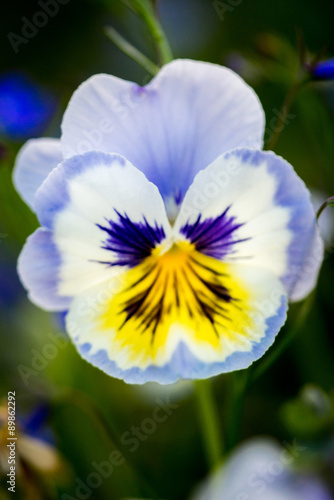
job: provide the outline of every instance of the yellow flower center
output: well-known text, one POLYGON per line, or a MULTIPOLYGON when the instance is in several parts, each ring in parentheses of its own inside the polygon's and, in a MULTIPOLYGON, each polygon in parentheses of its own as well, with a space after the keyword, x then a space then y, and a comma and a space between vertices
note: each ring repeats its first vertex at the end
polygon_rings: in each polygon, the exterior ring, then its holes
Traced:
POLYGON ((218 350, 221 346, 220 335, 230 336, 233 342, 238 342, 238 337, 248 336, 248 330, 251 326, 248 311, 248 293, 242 286, 231 279, 228 265, 195 250, 194 245, 186 241, 180 241, 172 245, 167 251, 160 245, 142 263, 124 273, 124 282, 121 290, 112 298, 100 319, 100 327, 102 331, 114 331, 113 346, 118 345, 120 350, 126 351, 126 356, 144 366, 150 361, 158 365, 163 352, 172 344, 179 341, 182 335, 190 336, 193 341, 218 350))

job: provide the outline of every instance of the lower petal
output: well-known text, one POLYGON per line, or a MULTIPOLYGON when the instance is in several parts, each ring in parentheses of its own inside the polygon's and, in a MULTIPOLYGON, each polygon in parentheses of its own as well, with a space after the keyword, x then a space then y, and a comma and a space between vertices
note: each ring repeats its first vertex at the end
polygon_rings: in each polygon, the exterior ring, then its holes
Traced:
POLYGON ((132 383, 143 383, 150 380, 169 384, 180 378, 202 378, 247 367, 268 349, 286 318, 286 293, 282 284, 273 274, 263 269, 226 264, 198 252, 190 245, 181 242, 161 256, 153 255, 138 266, 119 275, 117 280, 112 280, 75 298, 67 317, 67 328, 79 351, 83 357, 109 374, 132 383))

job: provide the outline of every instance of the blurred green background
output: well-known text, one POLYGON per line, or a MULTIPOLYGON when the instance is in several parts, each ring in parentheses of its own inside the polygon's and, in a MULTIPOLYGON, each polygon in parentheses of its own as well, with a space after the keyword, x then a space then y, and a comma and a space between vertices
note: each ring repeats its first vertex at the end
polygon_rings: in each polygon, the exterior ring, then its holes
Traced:
MULTIPOLYGON (((48 443, 49 453, 42 464, 34 463, 34 456, 44 456, 36 441, 30 442, 30 448, 22 451, 17 497, 32 500, 59 498, 65 493, 76 499, 75 490, 95 469, 93 464, 110 460, 110 454, 117 449, 125 456, 124 464, 116 453, 113 471, 91 489, 89 499, 102 500, 152 496, 152 488, 158 497, 171 500, 184 500, 207 472, 198 422, 192 383, 184 383, 167 389, 154 384, 131 386, 107 376, 81 359, 63 331, 61 318, 41 311, 29 302, 16 274, 16 259, 27 237, 38 225, 37 220, 13 189, 11 175, 16 153, 27 138, 41 135, 59 137, 61 118, 71 94, 81 82, 93 74, 103 72, 144 84, 150 79, 147 73, 113 46, 103 33, 104 26, 112 25, 154 61, 155 51, 145 26, 117 0, 70 0, 59 6, 59 11, 26 42, 20 42, 15 53, 12 33, 22 37, 23 17, 29 20, 41 9, 37 1, 12 1, 3 5, 0 20, 0 312, 0 398, 5 406, 8 391, 15 391, 20 432, 48 443), (167 417, 163 422, 152 421, 152 413, 169 400, 174 405, 164 410, 167 417), (27 122, 14 115, 20 105, 27 122), (127 440, 139 431, 135 427, 142 428, 134 443, 127 440)), ((186 57, 228 65, 238 72, 254 87, 264 106, 268 123, 274 118, 293 79, 297 58, 296 29, 313 55, 326 48, 326 57, 334 56, 333 0, 282 0, 273 3, 266 0, 213 2, 204 0, 161 0, 158 5, 160 19, 170 41, 175 57, 186 57)), ((288 443, 298 438, 306 447, 303 459, 329 482, 333 481, 334 445, 334 389, 333 292, 334 272, 332 220, 328 213, 325 226, 327 250, 314 303, 306 322, 282 357, 250 390, 246 398, 241 437, 266 434, 288 443)), ((291 163, 308 186, 318 192, 317 205, 334 193, 334 82, 309 83, 299 94, 291 110, 291 116, 275 150, 291 163)), ((223 428, 229 417, 229 389, 233 375, 221 375, 213 380, 223 428)), ((2 474, 0 499, 11 498, 2 474)), ((291 309, 288 326, 293 324, 297 306, 291 309)), ((0 467, 7 450, 0 446, 0 467)), ((284 338, 286 326, 278 336, 284 338)))

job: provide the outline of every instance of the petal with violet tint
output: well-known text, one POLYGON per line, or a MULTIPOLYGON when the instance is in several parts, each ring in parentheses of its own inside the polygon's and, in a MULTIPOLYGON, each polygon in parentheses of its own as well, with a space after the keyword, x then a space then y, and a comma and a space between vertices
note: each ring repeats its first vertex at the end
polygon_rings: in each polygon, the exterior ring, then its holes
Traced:
POLYGON ((38 139, 32 139, 26 142, 18 154, 13 173, 13 181, 16 189, 25 202, 29 205, 32 210, 35 210, 34 201, 34 197, 37 190, 49 174, 57 165, 63 161, 63 157, 59 139, 47 138, 42 138, 38 139))
POLYGON ((272 153, 253 150, 239 149, 225 154, 218 158, 207 168, 198 174, 194 182, 187 193, 174 227, 174 231, 179 233, 203 253, 227 262, 233 262, 243 267, 247 266, 262 267, 268 270, 281 279, 287 290, 291 300, 298 300, 306 296, 314 287, 323 258, 323 245, 319 233, 309 191, 290 165, 286 161, 272 153))
POLYGON ((104 74, 94 76, 80 86, 73 96, 64 115, 61 141, 65 157, 95 149, 112 153, 120 153, 157 185, 166 202, 171 219, 198 171, 206 167, 221 154, 237 147, 248 147, 261 148, 264 129, 264 115, 262 107, 254 91, 233 71, 215 64, 186 60, 176 60, 164 66, 158 74, 148 85, 141 87, 137 84, 104 74))
POLYGON ((135 168, 121 156, 95 152, 65 160, 49 175, 36 194, 37 215, 46 229, 40 229, 37 236, 33 236, 24 249, 20 258, 20 275, 33 301, 42 307, 49 309, 59 310, 58 297, 66 298, 75 296, 85 290, 122 273, 124 269, 133 267, 152 252, 156 246, 161 246, 168 237, 170 229, 163 202, 157 188, 146 179, 143 173, 135 168), (45 266, 45 272, 41 272, 42 262, 47 262, 53 255, 49 270, 45 266), (52 277, 52 286, 48 292, 48 280, 52 277), (51 247, 45 246, 45 237, 50 243, 51 247))
POLYGON ((63 311, 67 310, 71 301, 71 297, 65 296, 61 296, 58 292, 58 278, 61 262, 60 255, 53 241, 53 232, 43 228, 38 228, 27 240, 22 250, 18 260, 18 273, 22 283, 29 293, 29 299, 34 303, 45 310, 54 311, 63 311))
POLYGON ((190 500, 243 500, 333 500, 331 495, 327 488, 318 478, 314 477, 309 471, 305 474, 300 473, 289 466, 295 461, 295 455, 287 449, 281 447, 274 440, 263 438, 253 438, 236 449, 221 466, 214 471, 196 491, 190 500))
POLYGON ((149 381, 172 383, 180 378, 198 379, 247 367, 268 349, 286 318, 286 293, 280 281, 269 271, 252 267, 243 268, 234 264, 226 264, 196 251, 192 245, 185 242, 178 242, 163 254, 154 253, 133 269, 125 271, 119 278, 116 286, 113 279, 75 297, 66 319, 68 331, 82 356, 90 362, 110 375, 123 379, 130 383, 143 383, 149 381))

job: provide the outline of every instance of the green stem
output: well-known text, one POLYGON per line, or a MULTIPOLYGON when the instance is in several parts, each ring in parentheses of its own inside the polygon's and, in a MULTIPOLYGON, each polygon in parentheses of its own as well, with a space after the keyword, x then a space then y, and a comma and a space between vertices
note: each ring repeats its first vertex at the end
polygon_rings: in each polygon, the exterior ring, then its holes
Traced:
POLYGON ((240 438, 242 420, 244 404, 248 385, 249 370, 241 370, 243 371, 238 371, 231 374, 232 379, 232 383, 230 387, 230 391, 229 416, 227 424, 226 442, 226 448, 229 452, 237 444, 240 438))
POLYGON ((329 206, 333 207, 334 205, 334 197, 330 197, 321 205, 317 212, 316 216, 317 220, 318 220, 320 216, 326 207, 329 206))
POLYGON ((160 65, 168 64, 173 58, 172 52, 167 38, 155 14, 153 8, 149 11, 144 11, 142 17, 146 25, 149 30, 154 41, 157 49, 159 61, 160 65))
POLYGON ((155 64, 130 43, 112 27, 105 27, 105 33, 112 42, 124 53, 142 67, 149 73, 154 76, 158 73, 159 67, 155 64))
POLYGON ((275 127, 273 132, 265 147, 266 150, 274 150, 287 121, 287 118, 293 103, 298 93, 309 77, 305 77, 304 72, 301 77, 298 71, 294 82, 287 93, 280 110, 279 115, 275 124, 275 127))
POLYGON ((198 413, 207 460, 210 468, 215 468, 220 462, 222 458, 222 438, 218 413, 214 399, 214 395, 212 386, 212 382, 209 378, 205 380, 199 380, 195 381, 195 389, 197 400, 198 413))
POLYGON ((293 326, 283 337, 277 345, 272 349, 269 352, 260 362, 256 364, 251 374, 250 380, 250 384, 252 384, 266 372, 277 360, 283 353, 291 343, 300 330, 308 316, 315 298, 315 294, 313 293, 306 298, 302 303, 298 312, 297 317, 293 326))
POLYGON ((135 11, 145 24, 155 44, 157 50, 159 62, 160 65, 164 65, 173 60, 172 52, 168 40, 156 15, 154 6, 155 6, 154 2, 147 0, 123 0, 123 3, 135 11))

